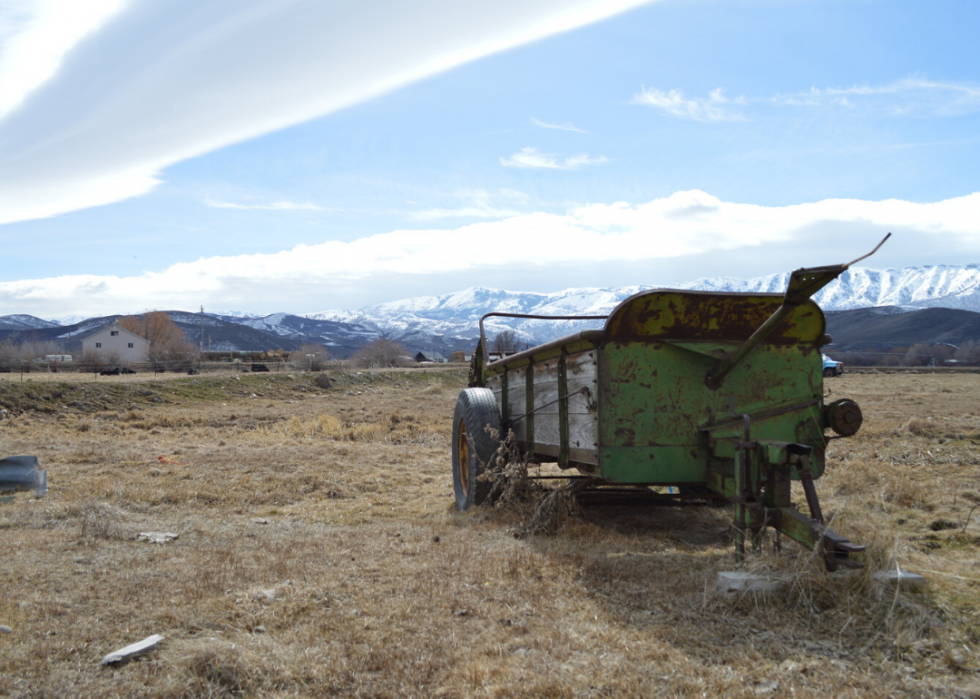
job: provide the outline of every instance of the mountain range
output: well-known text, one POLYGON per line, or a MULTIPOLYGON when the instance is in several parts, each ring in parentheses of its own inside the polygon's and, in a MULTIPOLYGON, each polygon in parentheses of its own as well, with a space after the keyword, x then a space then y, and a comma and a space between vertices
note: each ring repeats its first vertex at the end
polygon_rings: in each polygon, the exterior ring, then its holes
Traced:
MULTIPOLYGON (((479 317, 489 312, 541 315, 606 315, 627 296, 656 286, 630 286, 617 288, 574 288, 552 293, 521 292, 475 287, 443 296, 423 296, 384 303, 352 311, 327 311, 301 315, 282 313, 260 316, 238 311, 204 315, 179 311, 168 312, 193 343, 200 344, 202 331, 206 350, 283 349, 292 350, 309 341, 326 345, 334 356, 344 357, 381 335, 399 341, 412 351, 434 351, 445 355, 456 349, 470 351, 479 336, 479 317)), ((874 309, 863 321, 846 322, 828 314, 828 325, 846 327, 845 334, 870 333, 868 322, 898 314, 909 317, 890 321, 892 329, 916 324, 916 318, 929 316, 926 334, 912 332, 917 341, 932 341, 926 335, 957 337, 961 341, 975 338, 935 326, 946 322, 974 327, 964 319, 980 312, 980 265, 942 265, 886 270, 852 267, 813 297, 826 312, 874 309), (956 314, 921 314, 924 308, 957 309, 968 313, 962 319, 956 314)), ((72 351, 72 337, 120 317, 42 319, 20 314, 0 317, 0 340, 14 336, 56 340, 72 351)), ((505 328, 516 332, 521 344, 534 345, 589 327, 599 327, 602 321, 512 319, 496 317, 487 320, 486 329, 491 337, 505 328)), ((790 274, 782 273, 747 280, 725 277, 703 278, 673 287, 687 290, 783 293, 790 274)), ((891 343, 904 342, 890 330, 891 343)))

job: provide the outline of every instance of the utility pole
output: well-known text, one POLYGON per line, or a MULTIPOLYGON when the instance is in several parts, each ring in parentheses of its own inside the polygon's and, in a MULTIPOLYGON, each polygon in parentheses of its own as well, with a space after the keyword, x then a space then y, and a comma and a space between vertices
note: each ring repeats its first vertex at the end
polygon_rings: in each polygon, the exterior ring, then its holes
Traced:
POLYGON ((204 328, 204 308, 202 304, 200 307, 201 318, 200 345, 200 352, 203 353, 204 328))

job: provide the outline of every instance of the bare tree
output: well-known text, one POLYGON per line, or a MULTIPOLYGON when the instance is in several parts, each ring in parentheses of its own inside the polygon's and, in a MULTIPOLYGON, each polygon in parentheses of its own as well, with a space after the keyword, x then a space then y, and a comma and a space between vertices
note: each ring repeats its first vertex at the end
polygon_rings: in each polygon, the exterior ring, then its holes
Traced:
POLYGON ((404 346, 397 342, 386 338, 379 338, 367 346, 356 351, 352 358, 357 366, 374 368, 400 366, 407 357, 408 353, 404 346))
POLYGON ((289 354, 289 361, 291 365, 301 370, 315 372, 323 371, 330 356, 326 348, 319 344, 309 343, 303 345, 297 350, 289 354))
POLYGON ((8 339, 0 343, 0 371, 5 373, 12 370, 16 370, 20 365, 20 353, 18 348, 8 339))
POLYGON ((980 344, 972 340, 962 344, 955 354, 955 358, 969 365, 975 365, 980 363, 980 344))
POLYGON ((22 338, 18 348, 19 359, 26 363, 30 364, 42 359, 49 354, 61 354, 63 351, 62 347, 56 342, 49 340, 43 340, 39 339, 36 332, 32 332, 26 339, 22 338))
POLYGON ((519 349, 520 341, 518 334, 513 330, 507 329, 501 331, 496 335, 490 348, 490 351, 503 354, 516 352, 519 349))
POLYGON ((199 357, 198 347, 186 339, 183 331, 165 312, 153 311, 136 316, 127 316, 119 319, 118 326, 150 341, 147 360, 157 363, 161 363, 170 368, 181 369, 190 368, 192 362, 199 357))

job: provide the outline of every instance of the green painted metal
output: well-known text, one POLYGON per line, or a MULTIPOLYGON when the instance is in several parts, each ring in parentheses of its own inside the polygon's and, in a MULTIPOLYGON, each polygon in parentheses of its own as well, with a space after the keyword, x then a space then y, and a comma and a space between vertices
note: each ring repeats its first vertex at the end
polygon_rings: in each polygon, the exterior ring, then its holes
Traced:
POLYGON ((660 446, 601 446, 599 451, 600 459, 601 477, 610 483, 627 484, 660 485, 698 484, 706 483, 708 449, 695 446, 660 446))
MULTIPOLYGON (((586 331, 485 364, 485 337, 471 371, 471 385, 499 385, 505 429, 512 420, 526 420, 524 448, 533 459, 557 461, 561 468, 574 467, 609 484, 705 486, 735 502, 736 554, 741 561, 747 543, 758 550, 763 529, 769 526, 808 547, 821 550, 829 568, 856 564, 847 557, 862 549, 825 527, 813 483, 825 470, 826 430, 832 425, 824 410, 821 346, 827 342, 823 312, 808 297, 846 269, 848 264, 794 271, 785 295, 713 293, 654 289, 627 298, 606 319, 602 330, 586 331), (548 443, 535 424, 535 391, 557 391, 558 443, 548 443), (526 366, 524 403, 513 411, 509 399, 509 373, 526 366), (810 511, 809 518, 792 508, 790 484, 802 479, 810 511), (580 353, 595 351, 595 373, 589 360, 586 367, 569 363, 580 353), (550 361, 543 371, 557 371, 557 379, 537 378, 534 365, 550 361), (570 401, 577 394, 587 395, 586 408, 579 401, 573 416, 570 401), (570 437, 570 419, 577 416, 576 437, 570 437), (582 422, 583 411, 595 420, 582 422), (596 452, 580 448, 594 443, 596 452)), ((554 415, 540 421, 555 434, 554 415)))

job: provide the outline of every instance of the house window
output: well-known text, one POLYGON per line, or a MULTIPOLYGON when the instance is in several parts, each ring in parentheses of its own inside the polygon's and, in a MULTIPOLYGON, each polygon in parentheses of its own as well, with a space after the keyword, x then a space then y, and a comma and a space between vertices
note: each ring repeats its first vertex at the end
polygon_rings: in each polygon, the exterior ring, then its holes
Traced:
POLYGON ((116 336, 120 333, 117 331, 110 331, 110 335, 112 336, 116 336))
POLYGON ((98 342, 94 344, 96 348, 100 348, 102 347, 102 343, 101 342, 98 342))
POLYGON ((128 342, 128 348, 132 348, 134 347, 134 343, 130 342, 129 344, 128 342))

